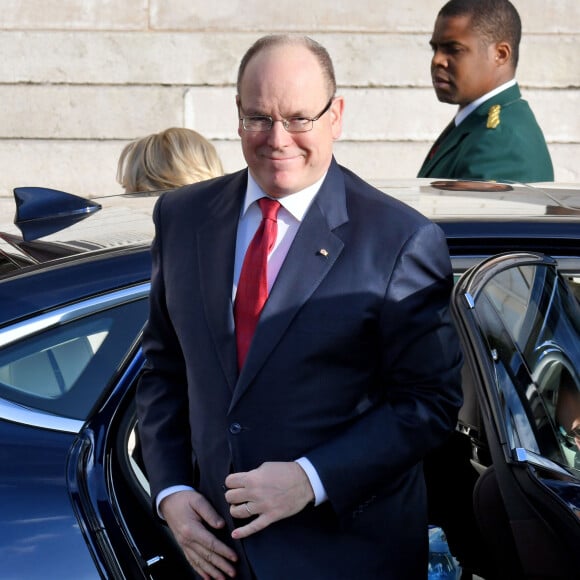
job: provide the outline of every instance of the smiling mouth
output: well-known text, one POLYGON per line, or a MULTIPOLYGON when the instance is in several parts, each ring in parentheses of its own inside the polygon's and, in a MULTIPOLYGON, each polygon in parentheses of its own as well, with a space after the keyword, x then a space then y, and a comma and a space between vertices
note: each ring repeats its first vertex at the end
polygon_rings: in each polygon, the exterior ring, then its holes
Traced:
POLYGON ((265 156, 265 157, 269 162, 276 163, 281 163, 293 161, 299 156, 293 155, 295 156, 278 157, 274 157, 270 155, 265 156))

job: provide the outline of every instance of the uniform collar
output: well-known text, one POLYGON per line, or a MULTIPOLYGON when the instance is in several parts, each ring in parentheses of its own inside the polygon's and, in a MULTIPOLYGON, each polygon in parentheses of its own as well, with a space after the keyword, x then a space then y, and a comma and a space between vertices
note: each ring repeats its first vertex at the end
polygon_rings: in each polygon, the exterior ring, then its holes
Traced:
POLYGON ((483 103, 500 93, 517 84, 516 78, 511 80, 497 87, 491 91, 480 97, 459 111, 455 117, 455 124, 457 127, 460 123, 483 103))

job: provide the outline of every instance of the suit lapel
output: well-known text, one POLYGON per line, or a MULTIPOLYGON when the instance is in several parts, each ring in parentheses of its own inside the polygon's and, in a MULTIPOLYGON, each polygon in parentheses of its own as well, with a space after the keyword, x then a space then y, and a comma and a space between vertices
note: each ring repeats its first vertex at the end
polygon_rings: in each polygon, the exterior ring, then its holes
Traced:
POLYGON ((425 160, 429 160, 433 158, 438 150, 442 144, 456 128, 455 119, 452 119, 450 122, 436 140, 428 154, 425 160))
POLYGON ((232 391, 236 383, 238 371, 232 301, 233 276, 237 227, 247 183, 247 170, 237 173, 224 192, 216 192, 215 203, 211 206, 208 219, 202 228, 197 233, 197 241, 199 270, 198 274, 204 308, 211 336, 227 380, 232 391))
POLYGON ((441 141, 437 146, 432 156, 428 155, 425 160, 420 172, 420 175, 428 175, 432 170, 436 166, 451 152, 454 150, 466 133, 470 132, 468 120, 472 120, 475 114, 475 110, 466 120, 457 127, 454 127, 441 141))
POLYGON ((324 279, 343 250, 343 241, 332 231, 348 220, 343 175, 334 160, 326 178, 300 226, 265 305, 235 391, 232 406, 237 402, 289 327, 294 317, 324 279))
MULTIPOLYGON (((430 171, 435 166, 456 147, 466 133, 470 133, 470 129, 468 121, 469 117, 464 122, 454 129, 440 145, 431 159, 428 159, 425 167, 425 171, 430 171)), ((470 115, 473 119, 475 112, 470 115)))

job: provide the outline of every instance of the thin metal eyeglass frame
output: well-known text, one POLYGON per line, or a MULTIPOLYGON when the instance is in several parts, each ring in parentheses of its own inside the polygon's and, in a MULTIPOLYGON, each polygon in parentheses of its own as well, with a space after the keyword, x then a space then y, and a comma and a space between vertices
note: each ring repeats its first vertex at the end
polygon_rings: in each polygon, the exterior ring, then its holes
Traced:
POLYGON ((293 133, 310 132, 313 128, 313 123, 318 120, 330 109, 335 97, 331 97, 326 105, 321 112, 314 117, 310 118, 304 118, 302 119, 311 122, 308 128, 297 130, 289 130, 289 124, 292 119, 283 119, 274 120, 271 116, 265 115, 244 116, 240 116, 238 120, 242 122, 242 127, 244 131, 253 132, 264 132, 269 131, 272 129, 274 122, 280 121, 287 132, 293 133), (269 127, 266 129, 248 129, 246 126, 246 120, 250 120, 252 119, 269 120, 269 127))

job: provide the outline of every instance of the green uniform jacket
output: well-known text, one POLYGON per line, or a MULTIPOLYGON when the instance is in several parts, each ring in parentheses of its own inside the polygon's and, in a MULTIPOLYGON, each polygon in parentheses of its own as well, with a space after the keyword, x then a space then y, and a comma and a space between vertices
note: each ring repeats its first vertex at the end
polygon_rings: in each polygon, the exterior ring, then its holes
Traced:
POLYGON ((553 166, 544 136, 527 102, 522 99, 517 83, 483 103, 475 110, 457 127, 453 128, 435 149, 429 152, 419 172, 418 177, 426 177, 468 179, 477 179, 525 182, 554 181, 553 166), (494 105, 499 105, 499 113, 494 120, 493 109, 494 105))

